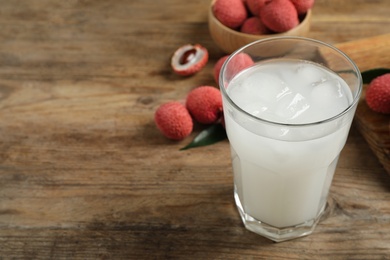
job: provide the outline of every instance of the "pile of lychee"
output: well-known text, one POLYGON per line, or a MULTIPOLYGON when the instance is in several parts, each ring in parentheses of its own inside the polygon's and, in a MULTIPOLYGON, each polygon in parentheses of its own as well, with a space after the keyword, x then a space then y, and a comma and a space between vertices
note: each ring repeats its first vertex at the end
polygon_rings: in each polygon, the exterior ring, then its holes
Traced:
MULTIPOLYGON (((154 120, 157 127, 164 136, 173 140, 181 140, 188 136, 192 133, 194 126, 194 121, 204 125, 208 125, 218 123, 223 123, 222 95, 219 89, 213 86, 206 85, 194 88, 188 94, 184 102, 176 101, 171 101, 163 104, 158 107, 154 116, 154 120)), ((186 44, 175 51, 171 59, 171 67, 176 74, 183 76, 189 76, 197 73, 204 67, 208 60, 208 50, 199 44, 192 45, 186 44)), ((227 70, 227 74, 234 75, 246 68, 251 66, 255 63, 248 54, 240 53, 233 57, 227 70)), ((223 64, 230 55, 225 55, 218 60, 214 65, 213 74, 215 81, 219 86, 219 75, 223 64)))
POLYGON ((244 33, 258 35, 276 33, 282 33, 290 30, 297 26, 302 21, 306 14, 312 7, 314 3, 314 0, 216 0, 212 8, 214 16, 224 25, 232 29, 244 33))
MULTIPOLYGON (((211 124, 218 123, 222 116, 222 97, 219 89, 212 86, 205 85, 192 89, 188 94, 184 101, 170 101, 159 106, 154 115, 154 120, 157 127, 164 136, 173 140, 181 140, 188 136, 192 133, 195 121, 201 124, 211 124)), ((177 49, 172 56, 171 61, 171 66, 174 72, 181 76, 190 76, 200 71, 206 65, 209 56, 207 49, 199 44, 186 44, 177 49)))
POLYGON ((161 105, 155 112, 154 120, 156 125, 163 135, 168 138, 174 140, 181 140, 188 136, 192 133, 195 121, 201 124, 209 124, 218 123, 222 115, 222 97, 219 89, 212 86, 201 86, 195 88, 189 92, 184 102, 176 101, 171 101, 161 105))

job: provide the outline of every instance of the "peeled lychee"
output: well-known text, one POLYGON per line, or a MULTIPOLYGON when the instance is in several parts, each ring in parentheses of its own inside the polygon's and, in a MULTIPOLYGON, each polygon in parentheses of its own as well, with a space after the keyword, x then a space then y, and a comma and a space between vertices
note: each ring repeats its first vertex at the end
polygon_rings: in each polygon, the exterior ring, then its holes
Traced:
POLYGON ((267 28, 262 22, 259 17, 254 16, 245 20, 242 26, 241 27, 240 31, 244 33, 256 35, 260 35, 268 33, 268 29, 267 28))
POLYGON ((203 124, 209 124, 214 123, 218 121, 222 114, 222 97, 220 92, 217 88, 210 86, 200 86, 190 91, 187 97, 186 102, 186 106, 188 110, 195 120, 203 124))
POLYGON ((366 94, 366 102, 369 107, 374 111, 379 113, 390 114, 390 73, 387 73, 372 80, 367 89, 366 94))
POLYGON ((314 4, 314 0, 289 0, 292 2, 296 9, 298 13, 299 14, 303 14, 307 13, 308 10, 311 9, 314 4))
POLYGON ((298 14, 296 9, 290 0, 274 0, 269 2, 261 8, 260 13, 260 17, 263 23, 271 30, 275 32, 280 33, 290 30, 295 27, 299 24, 298 14))
POLYGON ((170 139, 177 140, 181 140, 188 136, 192 132, 193 128, 193 122, 191 116, 186 108, 181 102, 169 102, 162 105, 156 110, 154 118, 157 128, 161 131, 163 135, 170 139))
POLYGON ((208 53, 207 49, 202 46, 198 44, 193 45, 187 44, 176 50, 171 59, 171 66, 174 71, 178 74, 184 76, 188 76, 196 73, 200 71, 206 64, 208 60, 208 53))
POLYGON ((267 2, 271 1, 269 0, 246 0, 246 4, 248 8, 252 15, 257 16, 259 16, 260 10, 266 3, 267 2))
POLYGON ((216 0, 212 8, 213 13, 216 18, 224 25, 232 29, 235 29, 241 26, 247 17, 247 11, 245 6, 242 0, 216 0))

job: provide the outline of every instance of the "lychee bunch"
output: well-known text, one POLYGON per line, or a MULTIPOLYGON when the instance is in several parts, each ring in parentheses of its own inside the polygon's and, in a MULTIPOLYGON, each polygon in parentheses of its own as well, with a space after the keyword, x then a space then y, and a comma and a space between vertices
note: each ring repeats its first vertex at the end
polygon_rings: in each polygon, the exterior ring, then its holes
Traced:
POLYGON ((390 73, 388 73, 377 77, 371 81, 366 91, 366 102, 369 107, 374 111, 380 113, 386 114, 390 114, 390 73))
POLYGON ((314 0, 216 0, 212 8, 215 17, 224 25, 230 28, 244 33, 261 35, 259 34, 282 33, 290 30, 298 25, 305 16, 305 14, 314 6, 314 0))
POLYGON ((172 140, 181 140, 190 135, 193 130, 194 121, 203 124, 209 124, 218 123, 222 115, 222 97, 219 89, 212 86, 200 86, 190 91, 186 98, 185 104, 175 101, 168 102, 160 106, 155 113, 154 120, 157 127, 163 135, 172 140))

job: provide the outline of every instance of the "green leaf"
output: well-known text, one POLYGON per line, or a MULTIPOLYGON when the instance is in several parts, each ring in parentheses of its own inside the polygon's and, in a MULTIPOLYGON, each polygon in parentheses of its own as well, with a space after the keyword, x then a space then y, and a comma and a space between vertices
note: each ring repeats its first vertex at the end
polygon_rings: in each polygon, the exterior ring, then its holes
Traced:
POLYGON ((390 73, 390 69, 388 68, 376 68, 374 69, 368 70, 361 73, 363 81, 364 84, 368 84, 374 79, 379 76, 383 75, 387 73, 390 73))
POLYGON ((200 132, 193 140, 191 143, 184 147, 179 150, 186 150, 188 149, 197 147, 210 145, 218 142, 223 140, 227 138, 226 132, 224 127, 220 124, 214 124, 200 132))

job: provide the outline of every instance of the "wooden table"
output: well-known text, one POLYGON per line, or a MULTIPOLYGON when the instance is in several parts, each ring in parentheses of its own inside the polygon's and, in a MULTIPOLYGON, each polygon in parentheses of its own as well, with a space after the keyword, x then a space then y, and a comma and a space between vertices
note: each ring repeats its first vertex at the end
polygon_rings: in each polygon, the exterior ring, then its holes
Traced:
MULTIPOLYGON (((208 32, 207 19, 208 1, 158 0, 107 1, 103 0, 53 0, 10 1, 0 0, 0 259, 283 259, 390 259, 390 178, 354 126, 341 156, 328 201, 330 206, 312 236, 276 244, 244 229, 233 201, 232 173, 228 140, 202 148, 178 151, 198 133, 199 128, 188 138, 180 142, 169 141, 158 132, 153 122, 154 110, 165 101, 183 99, 190 89, 202 85, 215 85, 212 74, 213 65, 223 54, 213 42, 208 32), (204 70, 194 76, 184 78, 173 74, 169 65, 170 56, 177 47, 189 43, 200 43, 209 49, 210 59, 204 70)), ((310 37, 335 44, 390 32, 390 0, 316 0, 310 37)))

